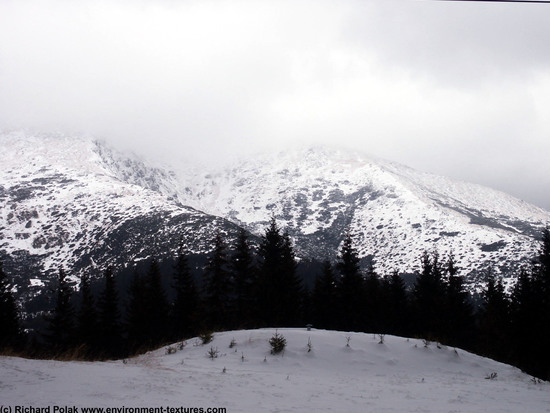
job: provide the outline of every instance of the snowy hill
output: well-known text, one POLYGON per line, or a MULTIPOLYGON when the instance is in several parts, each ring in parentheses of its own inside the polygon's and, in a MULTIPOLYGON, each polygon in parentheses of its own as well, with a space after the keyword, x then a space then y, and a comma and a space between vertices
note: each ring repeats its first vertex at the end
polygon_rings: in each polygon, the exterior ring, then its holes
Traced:
POLYGON ((550 388, 547 382, 537 382, 517 369, 464 351, 431 343, 427 346, 420 340, 386 336, 382 345, 379 337, 367 334, 298 329, 279 329, 288 342, 283 355, 271 355, 268 341, 276 330, 270 329, 216 333, 212 343, 200 345, 198 340, 189 340, 183 350, 173 344, 174 354, 168 354, 167 347, 125 361, 99 362, 67 362, 0 357, 0 398, 3 406, 76 406, 78 410, 70 413, 85 413, 84 407, 122 408, 150 407, 225 408, 227 412, 310 412, 468 412, 546 412, 550 403, 550 388), (219 351, 216 358, 209 358, 210 349, 219 351), (308 352, 308 339, 313 349, 308 352), (350 337, 348 348, 346 337, 350 337))
POLYGON ((550 220, 550 213, 504 193, 484 187, 416 171, 408 167, 355 153, 325 148, 308 148, 243 160, 233 166, 220 171, 182 172, 180 179, 183 186, 178 195, 183 203, 211 214, 224 217, 258 234, 262 232, 271 216, 275 216, 281 226, 287 229, 295 242, 299 256, 334 259, 347 228, 351 232, 362 258, 375 260, 377 269, 383 274, 395 270, 413 272, 418 266, 422 251, 436 249, 444 255, 453 250, 463 274, 475 269, 479 270, 490 264, 505 274, 517 266, 519 258, 532 257, 538 248, 535 238, 550 220))

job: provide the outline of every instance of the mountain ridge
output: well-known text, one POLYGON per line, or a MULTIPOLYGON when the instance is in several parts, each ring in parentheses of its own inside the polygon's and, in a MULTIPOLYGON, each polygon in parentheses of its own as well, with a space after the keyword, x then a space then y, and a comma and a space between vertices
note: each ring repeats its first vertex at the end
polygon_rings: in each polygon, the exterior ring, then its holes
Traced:
POLYGON ((364 267, 373 262, 381 275, 396 271, 412 273, 417 270, 422 252, 437 249, 443 256, 453 251, 462 274, 472 283, 482 283, 484 270, 490 268, 507 277, 528 263, 538 250, 537 235, 550 220, 549 212, 496 190, 418 171, 402 165, 349 151, 318 147, 261 155, 220 168, 189 165, 175 169, 114 149, 110 145, 89 138, 58 135, 35 135, 23 132, 1 133, 0 202, 1 207, 0 251, 8 265, 29 267, 26 284, 37 289, 41 287, 40 272, 46 270, 51 275, 62 265, 74 270, 74 282, 84 270, 99 271, 106 266, 139 261, 158 254, 160 258, 173 255, 182 239, 191 253, 208 253, 215 230, 235 235, 241 226, 259 238, 272 217, 290 234, 298 259, 335 260, 345 233, 350 232, 364 267))

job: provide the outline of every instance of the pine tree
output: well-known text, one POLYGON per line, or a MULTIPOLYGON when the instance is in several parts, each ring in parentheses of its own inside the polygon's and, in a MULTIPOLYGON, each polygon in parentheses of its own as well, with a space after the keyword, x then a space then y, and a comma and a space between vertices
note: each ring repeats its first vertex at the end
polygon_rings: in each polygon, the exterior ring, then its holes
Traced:
POLYGON ((122 341, 119 305, 118 293, 116 289, 115 280, 113 269, 110 267, 104 271, 103 277, 105 282, 104 288, 100 296, 99 304, 100 334, 100 347, 103 355, 109 357, 121 355, 122 347, 122 341))
POLYGON ((126 330, 129 347, 129 351, 133 353, 146 349, 149 345, 149 334, 147 300, 146 287, 144 278, 135 270, 129 289, 129 300, 127 305, 126 318, 126 330))
POLYGON ((77 323, 76 340, 78 344, 85 345, 89 356, 93 356, 97 350, 99 332, 98 317, 94 299, 91 290, 89 274, 85 274, 81 276, 80 288, 81 304, 77 316, 77 323))
POLYGON ((422 270, 416 280, 413 291, 413 301, 415 317, 415 329, 418 333, 431 340, 441 339, 444 320, 444 307, 445 287, 443 282, 441 265, 437 252, 433 252, 432 259, 425 250, 421 258, 422 264, 422 270))
POLYGON ((206 264, 204 273, 205 279, 205 316, 208 328, 212 329, 227 328, 232 320, 231 296, 232 290, 232 284, 228 267, 228 261, 225 242, 219 230, 215 236, 214 243, 214 247, 206 264))
POLYGON ((52 313, 47 317, 48 325, 48 331, 46 334, 46 338, 53 351, 58 352, 63 352, 68 350, 74 343, 74 310, 71 302, 72 290, 67 280, 65 272, 61 267, 58 272, 57 283, 57 287, 55 293, 55 303, 52 313))
POLYGON ((339 325, 345 330, 361 331, 363 326, 363 313, 364 281, 360 273, 359 259, 357 251, 353 245, 351 236, 348 231, 345 237, 341 248, 339 258, 336 267, 340 274, 340 278, 339 289, 340 293, 339 300, 339 325))
POLYGON ((364 296, 363 317, 364 319, 362 331, 369 332, 375 332, 382 333, 385 324, 384 316, 385 312, 384 305, 385 297, 381 282, 374 268, 374 264, 371 263, 366 272, 366 277, 364 281, 364 296))
POLYGON ((182 247, 180 247, 176 263, 174 269, 174 282, 173 286, 175 293, 175 297, 172 309, 173 339, 179 339, 190 336, 197 333, 197 314, 199 303, 199 296, 193 279, 190 270, 187 257, 182 247))
POLYGON ((19 317, 15 300, 9 288, 8 278, 3 269, 3 264, 0 260, 0 350, 9 348, 12 349, 17 348, 21 343, 22 335, 19 317))
POLYGON ((259 272, 260 278, 259 283, 258 298, 260 319, 262 324, 276 327, 281 326, 296 326, 300 319, 300 310, 301 284, 296 275, 296 264, 292 244, 288 234, 282 235, 273 217, 262 239, 259 249, 259 272))
POLYGON ((316 327, 328 329, 334 329, 338 327, 336 316, 337 310, 338 299, 337 281, 331 262, 327 260, 323 264, 322 272, 316 279, 312 296, 313 314, 313 322, 316 327))
POLYGON ((239 327, 248 327, 254 325, 254 315, 256 308, 254 293, 254 289, 257 283, 257 273, 253 265, 253 253, 248 241, 248 236, 245 230, 241 229, 236 240, 230 262, 230 268, 234 279, 235 299, 235 313, 236 325, 239 327))
POLYGON ((479 348, 483 354, 501 361, 509 361, 510 357, 510 351, 509 347, 510 339, 510 302, 505 290, 501 277, 496 277, 491 271, 488 276, 488 281, 483 293, 483 302, 480 310, 478 314, 479 326, 479 348))
POLYGON ((389 333, 399 335, 408 335, 410 331, 410 320, 409 301, 406 287, 404 281, 397 271, 394 271, 387 280, 386 287, 388 300, 384 309, 386 313, 386 325, 389 333))
POLYGON ((304 293, 301 281, 297 275, 297 264, 293 246, 289 233, 285 231, 283 235, 282 261, 281 266, 281 282, 285 287, 282 291, 282 314, 281 312, 282 325, 293 326, 301 325, 304 312, 303 308, 304 304, 303 299, 304 293))
POLYGON ((158 261, 153 258, 151 262, 145 278, 145 288, 144 293, 146 313, 145 316, 145 325, 148 342, 152 345, 162 343, 169 337, 168 325, 169 315, 169 308, 165 292, 162 284, 161 277, 162 277, 158 261))
POLYGON ((519 364, 521 368, 526 370, 532 374, 540 373, 539 369, 540 365, 539 355, 537 350, 541 332, 539 329, 539 316, 541 307, 539 298, 540 294, 535 283, 532 275, 527 270, 522 269, 512 292, 511 300, 511 320, 513 361, 519 364))
POLYGON ((444 335, 448 342, 461 347, 469 347, 472 343, 472 338, 474 326, 473 309, 470 303, 470 294, 465 290, 462 277, 458 276, 458 269, 455 263, 454 255, 450 252, 446 266, 447 280, 445 295, 445 321, 444 323, 445 329, 444 335))

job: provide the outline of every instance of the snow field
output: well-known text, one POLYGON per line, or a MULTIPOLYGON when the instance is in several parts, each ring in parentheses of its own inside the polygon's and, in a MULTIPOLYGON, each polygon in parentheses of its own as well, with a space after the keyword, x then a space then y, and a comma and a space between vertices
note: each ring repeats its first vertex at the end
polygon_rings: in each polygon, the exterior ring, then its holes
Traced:
POLYGON ((548 383, 536 383, 516 368, 460 350, 431 343, 427 347, 422 340, 385 336, 383 345, 378 335, 302 329, 278 329, 287 341, 287 347, 281 355, 271 355, 269 341, 276 329, 261 329, 216 333, 211 343, 202 345, 198 339, 188 340, 181 351, 176 343, 131 359, 107 362, 65 362, 46 360, 31 360, 9 357, 0 357, 0 399, 3 406, 28 405, 39 407, 50 405, 74 405, 82 407, 224 407, 229 412, 303 412, 308 411, 345 412, 550 412, 550 388, 548 383), (312 350, 308 352, 308 340, 312 340, 312 350), (176 351, 169 355, 168 347, 176 351), (217 357, 209 357, 217 351, 217 357))

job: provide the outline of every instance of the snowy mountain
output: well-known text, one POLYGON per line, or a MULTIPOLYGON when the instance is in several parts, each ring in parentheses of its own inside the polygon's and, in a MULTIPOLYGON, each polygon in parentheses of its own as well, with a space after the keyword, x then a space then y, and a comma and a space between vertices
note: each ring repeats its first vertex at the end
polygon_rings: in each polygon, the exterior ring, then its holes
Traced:
POLYGON ((292 237, 299 258, 335 259, 345 233, 350 231, 365 266, 373 260, 379 273, 384 274, 396 269, 404 273, 417 270, 422 252, 437 249, 443 257, 452 249, 463 274, 473 282, 485 266, 492 265, 506 276, 514 273, 510 271, 527 262, 538 250, 536 236, 550 220, 550 213, 498 191, 416 171, 404 166, 358 154, 325 148, 311 148, 253 157, 224 168, 179 166, 177 171, 113 149, 105 144, 86 138, 13 132, 0 135, 0 253, 7 271, 16 274, 19 294, 31 296, 42 289, 62 265, 75 279, 86 270, 98 276, 107 265, 118 266, 156 256, 161 259, 173 255, 182 240, 190 252, 199 254, 209 251, 215 230, 234 236, 241 225, 255 235, 262 235, 272 215, 292 237))
POLYGON ((0 257, 4 260, 6 270, 16 275, 16 284, 21 297, 29 297, 45 290, 44 286, 62 266, 75 281, 85 270, 98 277, 109 264, 119 267, 124 264, 143 260, 154 256, 160 259, 175 255, 181 241, 191 253, 204 253, 208 251, 216 230, 235 235, 239 228, 224 219, 211 216, 183 205, 166 195, 170 178, 165 171, 147 167, 136 158, 126 157, 91 139, 59 136, 35 136, 21 132, 0 135, 0 257))
POLYGON ((550 213, 504 193, 484 187, 416 171, 408 167, 359 154, 325 148, 310 148, 243 160, 232 167, 220 171, 180 172, 180 180, 184 186, 177 194, 181 202, 213 215, 225 217, 257 234, 261 233, 272 215, 289 232, 295 242, 299 256, 334 259, 345 232, 349 230, 365 263, 373 259, 379 272, 388 273, 392 271, 413 272, 418 266, 422 252, 436 250, 445 257, 452 250, 464 274, 491 265, 505 275, 518 266, 518 259, 532 257, 538 250, 536 238, 550 221, 550 213))
POLYGON ((133 413, 121 408, 182 408, 178 411, 222 411, 231 412, 421 412, 548 412, 550 396, 548 383, 535 380, 518 369, 462 350, 402 337, 385 336, 382 344, 378 335, 317 330, 279 329, 288 342, 283 354, 271 355, 269 341, 274 333, 273 329, 216 332, 213 342, 202 346, 197 338, 188 340, 182 349, 178 343, 131 359, 105 362, 66 362, 50 360, 31 360, 12 357, 0 357, 0 398, 4 407, 27 406, 45 408, 49 406, 72 407, 64 413, 107 413, 106 407, 112 412, 133 413))

